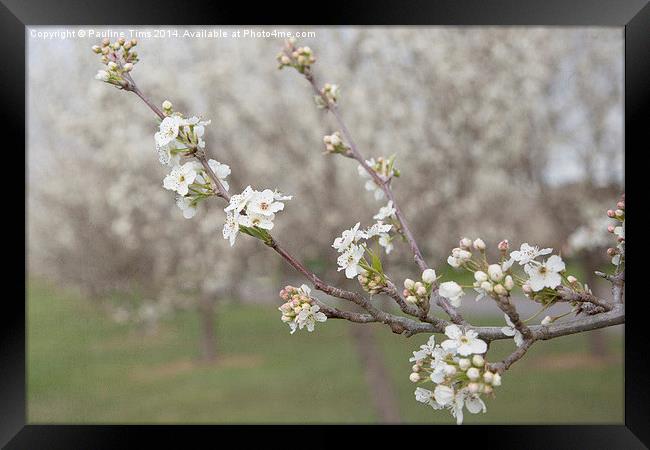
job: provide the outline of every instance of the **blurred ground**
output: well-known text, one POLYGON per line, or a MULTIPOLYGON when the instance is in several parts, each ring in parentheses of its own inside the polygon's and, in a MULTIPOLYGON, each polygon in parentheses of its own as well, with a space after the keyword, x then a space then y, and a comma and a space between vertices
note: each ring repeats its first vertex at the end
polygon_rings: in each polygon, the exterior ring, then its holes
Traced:
MULTIPOLYGON (((187 311, 161 323, 155 335, 143 335, 131 327, 117 324, 98 312, 97 306, 88 300, 40 282, 31 281, 29 288, 27 310, 28 339, 27 343, 28 423, 373 423, 377 421, 369 398, 381 392, 371 392, 365 384, 348 328, 350 324, 333 320, 318 325, 314 334, 299 332, 291 336, 272 305, 222 305, 217 325, 219 343, 224 352, 215 366, 197 363, 198 316, 187 311)), ((523 423, 550 424, 623 422, 623 347, 621 327, 607 331, 608 359, 602 360, 588 356, 588 334, 562 338, 538 344, 507 373, 495 399, 487 400, 488 413, 484 415, 466 415, 466 423, 523 423)), ((395 384, 400 404, 400 415, 404 423, 455 423, 448 413, 434 411, 416 402, 413 397, 414 386, 408 381, 410 353, 428 338, 425 334, 406 339, 393 335, 386 329, 373 326, 395 384)), ((514 345, 509 341, 492 344, 491 358, 503 357, 514 345)), ((482 324, 501 322, 500 316, 468 317, 482 324)))

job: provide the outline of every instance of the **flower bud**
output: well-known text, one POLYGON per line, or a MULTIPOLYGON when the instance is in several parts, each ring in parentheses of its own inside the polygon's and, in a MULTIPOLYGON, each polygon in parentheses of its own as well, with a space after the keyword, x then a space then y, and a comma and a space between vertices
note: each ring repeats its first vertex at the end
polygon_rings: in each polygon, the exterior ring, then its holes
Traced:
POLYGON ((615 256, 618 252, 617 249, 613 248, 608 248, 607 250, 607 254, 611 257, 615 256))
POLYGON ((169 100, 165 100, 162 104, 162 108, 165 110, 172 110, 173 106, 173 105, 169 100))
POLYGON ((610 225, 607 227, 607 231, 610 233, 614 233, 615 227, 614 225, 610 225))
POLYGON ((501 295, 502 296, 507 294, 507 291, 502 284, 496 284, 494 287, 494 291, 497 295, 501 295))
POLYGON ((113 61, 109 61, 109 63, 107 65, 109 69, 114 70, 118 67, 116 63, 113 61))
POLYGON ((421 287, 425 287, 424 286, 421 282, 415 282, 414 284, 414 288, 416 291, 420 289, 421 287))
POLYGON ((97 45, 93 45, 92 48, 92 50, 93 52, 98 54, 101 53, 101 47, 97 45))
POLYGON ((125 40, 124 37, 120 37, 118 40, 118 42, 120 45, 124 45, 125 44, 125 40))
POLYGON ((482 239, 478 238, 473 242, 473 247, 478 250, 480 251, 484 251, 486 249, 486 245, 484 241, 482 239))
POLYGON ((485 272, 481 271, 478 271, 474 272, 474 277, 476 281, 480 282, 484 282, 488 280, 488 276, 485 272))
POLYGON ((478 369, 479 368, 473 367, 469 369, 468 369, 466 373, 468 377, 471 381, 476 381, 480 377, 480 373, 478 369))
POLYGON ((109 38, 103 38, 102 41, 102 46, 106 47, 107 46, 111 43, 110 42, 109 38))
POLYGON ((134 38, 133 40, 132 38, 130 42, 132 46, 136 46, 138 42, 137 39, 134 38))
POLYGON ((623 210, 625 209, 625 205, 624 201, 619 201, 616 206, 617 206, 618 209, 623 210))
POLYGON ((513 279, 511 275, 506 275, 504 283, 504 287, 509 291, 510 291, 514 288, 515 284, 513 279))
POLYGON ((471 366, 471 364, 470 360, 466 358, 463 358, 458 361, 458 364, 461 370, 465 371, 466 370, 471 366))
POLYGON ((524 293, 529 294, 532 292, 532 289, 529 284, 526 283, 522 285, 522 289, 524 293))
POLYGON ((574 276, 570 275, 567 277, 567 281, 572 284, 576 282, 577 282, 577 278, 574 276))
POLYGON ((501 384, 501 375, 497 373, 494 373, 492 381, 492 386, 500 386, 501 384))
POLYGON ((498 249, 503 253, 507 252, 509 249, 509 241, 507 240, 501 240, 498 245, 498 249))
POLYGON ((614 212, 615 211, 610 209, 610 210, 607 211, 607 216, 611 218, 615 218, 616 217, 616 213, 614 212))
POLYGON ((474 394, 478 393, 480 389, 480 385, 478 383, 474 382, 470 382, 467 386, 468 389, 470 393, 474 394))
POLYGON ((404 287, 409 290, 412 290, 414 287, 415 283, 414 281, 410 279, 406 279, 404 282, 404 287))
POLYGON ((541 321, 541 325, 547 326, 553 322, 553 318, 552 320, 551 316, 545 316, 543 320, 541 321))
POLYGON ((489 395, 490 394, 493 392, 493 388, 489 385, 484 385, 483 390, 484 393, 489 395))
POLYGON ((462 238, 459 242, 459 246, 461 249, 468 250, 471 248, 472 244, 472 243, 471 239, 467 238, 462 238))
POLYGON ((485 362, 484 358, 480 355, 477 354, 473 356, 472 360, 472 364, 477 367, 483 367, 485 363, 485 362))
POLYGON ((623 210, 619 209, 618 208, 615 212, 615 214, 617 217, 621 217, 624 216, 625 212, 623 210))
POLYGON ((418 296, 422 297, 426 295, 427 291, 427 289, 423 286, 419 286, 416 292, 418 296))
POLYGON ((435 270, 431 269, 426 269, 422 274, 422 279, 425 283, 429 284, 433 284, 435 282, 436 278, 436 274, 435 270))
POLYGON ((488 268, 488 274, 490 278, 494 281, 498 282, 499 281, 503 278, 503 272, 501 266, 498 264, 491 264, 488 268))
POLYGON ((421 366, 417 364, 416 364, 412 366, 412 371, 415 372, 420 372, 421 368, 421 366))
POLYGON ((128 41, 123 45, 124 49, 129 50, 132 46, 131 42, 129 41, 128 41))
POLYGON ((134 67, 132 63, 127 63, 123 65, 123 70, 127 72, 130 72, 133 68, 134 67))
POLYGON ((410 374, 409 379, 411 382, 415 383, 419 381, 421 377, 420 377, 419 373, 415 372, 414 372, 410 374))
POLYGON ((406 298, 406 302, 410 303, 415 304, 417 303, 417 299, 416 297, 411 295, 406 298))
POLYGON ((491 384, 493 381, 494 374, 492 372, 488 371, 486 371, 483 375, 483 379, 485 383, 491 384))

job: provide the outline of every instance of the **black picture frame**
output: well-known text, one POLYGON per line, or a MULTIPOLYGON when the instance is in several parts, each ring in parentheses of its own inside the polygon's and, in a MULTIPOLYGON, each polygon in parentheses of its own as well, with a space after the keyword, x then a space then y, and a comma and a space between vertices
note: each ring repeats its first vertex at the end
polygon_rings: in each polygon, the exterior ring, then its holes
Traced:
MULTIPOLYGON (((647 122, 650 118, 650 9, 647 0, 426 0, 387 3, 331 2, 321 5, 303 3, 245 4, 221 3, 198 0, 190 2, 167 0, 128 2, 77 0, 43 1, 0 0, 1 85, 3 129, 16 142, 4 150, 7 155, 17 156, 26 143, 25 124, 26 27, 33 25, 170 24, 247 23, 262 24, 311 24, 334 23, 353 25, 496 25, 541 26, 600 26, 619 27, 625 31, 625 123, 626 185, 634 181, 631 162, 647 148, 647 122)), ((25 303, 27 260, 24 273, 12 258, 5 261, 18 274, 6 277, 4 302, 6 308, 0 315, 0 442, 9 449, 118 448, 134 446, 134 440, 165 447, 189 447, 188 440, 206 439, 210 446, 225 445, 223 433, 248 445, 254 442, 300 445, 301 440, 340 443, 343 430, 325 426, 256 427, 224 426, 39 426, 26 424, 25 343, 25 303), (24 289, 21 296, 18 282, 22 277, 24 289)), ((629 292, 636 287, 634 263, 626 266, 626 294, 625 365, 625 424, 608 426, 530 426, 424 427, 416 444, 414 426, 364 426, 352 431, 360 436, 383 439, 388 432, 402 435, 405 445, 437 445, 446 439, 483 448, 580 448, 633 449, 650 447, 650 396, 644 317, 645 299, 629 292)), ((635 259, 635 242, 642 248, 641 235, 636 242, 636 229, 643 229, 640 211, 643 206, 643 186, 627 192, 628 240, 632 223, 632 245, 628 245, 626 260, 635 259)), ((22 233, 25 237, 24 251, 27 256, 26 223, 16 219, 17 215, 6 214, 9 227, 5 239, 9 243, 22 233)), ((20 180, 16 180, 11 196, 19 195, 20 180)), ((25 158, 25 201, 28 189, 25 158)), ((640 160, 636 169, 647 171, 640 160)), ((12 169, 12 173, 20 179, 19 171, 12 169)))

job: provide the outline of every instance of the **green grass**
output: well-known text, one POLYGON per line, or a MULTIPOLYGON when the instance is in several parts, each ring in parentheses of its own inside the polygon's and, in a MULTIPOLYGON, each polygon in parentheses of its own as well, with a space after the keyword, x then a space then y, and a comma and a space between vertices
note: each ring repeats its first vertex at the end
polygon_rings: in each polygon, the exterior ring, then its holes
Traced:
MULTIPOLYGON (((369 396, 380 394, 366 385, 350 335, 349 326, 360 326, 333 320, 318 325, 315 333, 297 332, 291 336, 274 307, 231 305, 222 307, 217 323, 221 363, 214 365, 197 364, 197 315, 188 311, 162 324, 157 334, 147 336, 130 327, 113 323, 91 302, 42 284, 31 283, 28 295, 28 422, 35 423, 370 423, 378 421, 369 396)), ((488 400, 488 414, 466 415, 466 423, 623 423, 623 374, 622 339, 615 333, 608 336, 611 359, 604 364, 588 357, 586 335, 561 338, 535 346, 527 357, 506 373, 496 398, 488 400)), ((447 412, 433 410, 416 402, 413 396, 414 387, 408 380, 409 368, 408 357, 428 336, 420 335, 407 339, 392 334, 384 328, 373 325, 382 348, 399 397, 400 416, 404 422, 431 423, 455 423, 447 412)), ((513 347, 512 342, 498 342, 490 352, 490 358, 502 357, 513 347)))

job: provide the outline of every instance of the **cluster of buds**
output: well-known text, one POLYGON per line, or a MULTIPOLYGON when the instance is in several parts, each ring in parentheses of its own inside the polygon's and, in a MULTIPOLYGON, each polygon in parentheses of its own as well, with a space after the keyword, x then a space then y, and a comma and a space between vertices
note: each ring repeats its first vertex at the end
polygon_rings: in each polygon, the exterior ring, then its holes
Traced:
POLYGON ((93 52, 101 55, 101 60, 105 67, 96 74, 95 78, 120 88, 127 88, 130 84, 128 73, 132 71, 135 65, 138 61, 138 55, 133 49, 137 44, 137 39, 127 40, 121 37, 113 43, 107 38, 103 39, 101 45, 94 45, 92 48, 93 52))
POLYGON ((480 397, 482 394, 493 395, 494 388, 501 385, 501 375, 490 370, 483 355, 487 349, 485 342, 479 339, 476 333, 470 330, 464 330, 454 324, 445 328, 445 333, 449 339, 444 341, 440 344, 436 344, 433 335, 426 344, 421 346, 420 350, 413 352, 413 357, 409 360, 414 363, 409 379, 413 383, 423 384, 431 382, 435 385, 433 391, 420 387, 415 390, 416 400, 429 405, 435 409, 448 408, 459 424, 462 423, 464 406, 471 413, 485 412, 485 405, 480 397))
POLYGON ((350 155, 351 151, 350 147, 344 143, 339 131, 337 131, 332 134, 324 136, 323 141, 325 145, 326 149, 326 153, 350 155))
POLYGON ((324 322, 327 318, 324 313, 320 312, 320 307, 314 304, 314 300, 310 297, 311 291, 309 287, 303 284, 300 288, 291 286, 287 286, 281 290, 279 295, 286 302, 278 308, 282 312, 281 320, 289 325, 292 335, 298 329, 302 329, 306 326, 311 333, 314 329, 315 322, 324 322))
POLYGON ((367 292, 372 295, 379 293, 382 289, 386 287, 386 281, 385 276, 381 273, 374 271, 370 271, 362 268, 362 273, 358 275, 357 279, 363 289, 367 292))
POLYGON ((607 211, 607 216, 616 221, 616 223, 608 226, 608 232, 616 236, 616 240, 617 244, 616 247, 612 247, 608 248, 607 253, 611 260, 612 264, 619 266, 623 263, 625 252, 625 199, 623 194, 616 206, 617 209, 613 210, 611 209, 607 211))
POLYGON ((465 237, 459 240, 459 246, 453 249, 447 260, 448 264, 453 267, 456 268, 462 267, 472 259, 472 249, 477 250, 484 254, 486 247, 485 242, 479 238, 473 241, 470 239, 465 237))
POLYGON ((500 264, 489 264, 486 271, 480 270, 474 271, 474 277, 475 281, 473 285, 476 291, 483 295, 498 296, 507 296, 515 286, 514 278, 509 274, 504 274, 504 273, 500 264))
POLYGON ((285 45, 282 51, 277 55, 278 67, 280 70, 286 66, 293 67, 299 72, 304 74, 309 71, 311 65, 315 63, 316 60, 311 49, 307 46, 303 47, 295 47, 296 40, 292 38, 285 41, 285 45))
POLYGON ((404 286, 403 295, 408 303, 416 305, 426 305, 430 296, 433 287, 437 279, 435 270, 431 269, 426 269, 422 274, 422 281, 415 281, 411 279, 406 279, 404 282, 404 286))
POLYGON ((338 98, 339 91, 339 87, 335 84, 325 83, 324 87, 320 90, 320 94, 314 96, 315 103, 319 109, 324 109, 337 104, 336 103, 338 98))

